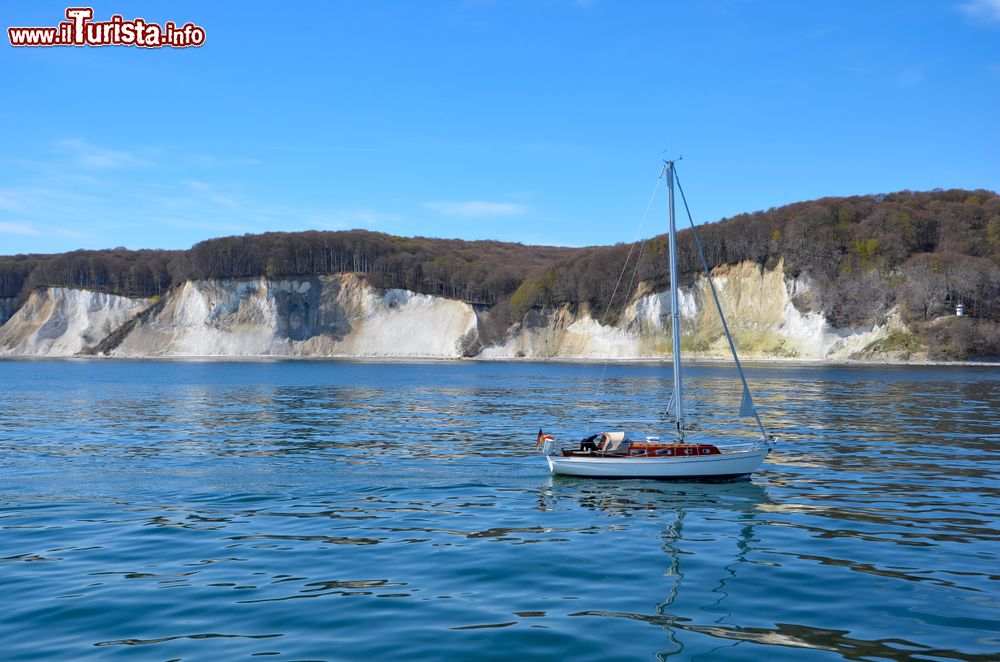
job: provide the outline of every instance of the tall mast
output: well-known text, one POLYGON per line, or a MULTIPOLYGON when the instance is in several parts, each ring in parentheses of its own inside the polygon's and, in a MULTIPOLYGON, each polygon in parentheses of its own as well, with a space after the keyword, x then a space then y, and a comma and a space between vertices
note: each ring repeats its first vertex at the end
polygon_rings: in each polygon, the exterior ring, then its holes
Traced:
POLYGON ((674 390, 673 398, 675 419, 679 430, 683 430, 683 423, 684 415, 680 353, 680 315, 678 285, 678 270, 676 244, 675 209, 674 200, 674 160, 665 162, 665 172, 667 179, 669 228, 669 245, 672 335, 674 390))

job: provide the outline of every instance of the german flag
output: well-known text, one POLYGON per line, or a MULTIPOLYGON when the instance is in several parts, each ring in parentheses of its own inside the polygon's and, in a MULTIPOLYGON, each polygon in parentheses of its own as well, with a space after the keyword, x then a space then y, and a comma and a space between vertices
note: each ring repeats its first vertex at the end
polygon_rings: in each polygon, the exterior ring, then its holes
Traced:
POLYGON ((544 434, 540 427, 538 434, 536 446, 536 450, 540 448, 545 441, 550 441, 555 439, 550 435, 544 434))

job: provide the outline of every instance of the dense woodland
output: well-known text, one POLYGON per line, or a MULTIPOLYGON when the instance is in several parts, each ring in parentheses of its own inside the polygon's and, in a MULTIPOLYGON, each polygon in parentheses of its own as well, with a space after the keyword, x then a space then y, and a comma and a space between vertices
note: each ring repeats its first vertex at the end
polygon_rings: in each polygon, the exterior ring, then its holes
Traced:
MULTIPOLYGON (((782 259, 787 274, 807 273, 817 285, 819 300, 814 302, 837 327, 878 322, 894 305, 931 347, 932 358, 1000 356, 1000 196, 991 191, 941 190, 814 200, 742 215, 698 227, 697 231, 710 267, 749 259, 765 266, 782 259), (967 318, 948 318, 940 324, 928 324, 954 312, 957 303, 964 303, 967 318)), ((564 304, 584 305, 613 320, 628 302, 620 293, 611 301, 617 275, 630 252, 630 245, 580 249, 539 275, 526 279, 510 299, 510 319, 518 319, 526 309, 564 304)), ((645 281, 666 288, 666 238, 659 235, 636 247, 624 271, 625 284, 645 281)), ((682 278, 688 282, 703 269, 691 231, 679 236, 678 254, 682 278)))
POLYGON ((571 255, 575 249, 497 242, 407 238, 360 230, 341 232, 270 233, 209 239, 183 251, 128 250, 123 248, 44 255, 21 255, 0 257, 0 297, 26 297, 34 288, 50 286, 79 287, 129 296, 158 296, 175 284, 194 279, 258 277, 298 277, 349 272, 364 273, 375 286, 399 288, 491 305, 513 293, 527 275, 571 255))
MULTIPOLYGON (((541 247, 499 242, 407 238, 356 230, 344 232, 271 233, 212 239, 181 251, 132 251, 124 249, 0 257, 0 296, 24 300, 33 289, 46 286, 81 287, 132 296, 154 296, 187 279, 301 276, 347 272, 364 273, 375 286, 403 288, 491 306, 485 341, 498 337, 529 310, 568 305, 614 321, 640 281, 666 288, 666 237, 660 234, 634 247, 625 244, 584 248, 541 247), (612 301, 620 273, 624 277, 612 301)), ((738 216, 697 228, 710 267, 745 260, 774 265, 781 258, 789 275, 806 272, 817 285, 819 307, 835 325, 846 326, 876 321, 895 305, 941 357, 1000 354, 1000 196, 991 191, 941 190, 820 199, 738 216), (967 319, 930 324, 953 310, 957 302, 965 303, 967 319)), ((702 269, 691 231, 684 231, 678 244, 681 273, 688 282, 702 269)))
MULTIPOLYGON (((710 267, 749 259, 765 265, 783 257, 786 271, 793 276, 805 270, 819 286, 822 309, 836 326, 871 322, 898 301, 909 319, 928 320, 954 309, 955 302, 963 301, 971 317, 1000 320, 1000 196, 986 191, 938 191, 844 198, 828 198, 739 216, 697 228, 710 267)), ((608 301, 616 279, 608 277, 608 270, 617 273, 629 253, 629 245, 580 249, 536 278, 528 279, 514 295, 515 311, 538 305, 585 302, 594 310, 620 310, 624 301, 608 301)), ((664 235, 648 240, 634 251, 624 278, 666 285, 668 281, 663 265, 667 248, 664 235)), ((678 237, 680 271, 688 281, 703 269, 690 230, 678 237)))

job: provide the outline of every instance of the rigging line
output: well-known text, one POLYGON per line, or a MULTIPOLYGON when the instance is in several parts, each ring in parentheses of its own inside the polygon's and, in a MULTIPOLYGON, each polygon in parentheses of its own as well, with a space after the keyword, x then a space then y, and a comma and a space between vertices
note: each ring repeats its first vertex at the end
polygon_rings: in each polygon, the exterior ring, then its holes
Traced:
POLYGON ((644 238, 641 243, 637 254, 636 261, 630 280, 625 292, 631 292, 632 288, 635 283, 642 256, 644 251, 644 247, 648 240, 648 238, 644 238))
MULTIPOLYGON (((633 287, 635 283, 645 246, 649 238, 644 238, 640 244, 632 274, 628 285, 625 290, 626 294, 633 291, 633 287)), ((609 362, 605 361, 601 379, 598 384, 597 393, 595 393, 595 397, 599 395, 604 375, 604 372, 609 362)), ((641 327, 640 329, 640 339, 641 337, 641 327)), ((656 192, 654 189, 654 196, 656 192)), ((648 205, 647 207, 647 214, 648 212, 648 205)))
POLYGON ((735 345, 726 322, 712 277, 710 269, 697 231, 679 178, 675 168, 674 175, 691 228, 692 233, 713 297, 735 364, 743 386, 743 394, 740 396, 749 398, 751 408, 759 428, 766 439, 768 434, 763 425, 750 393, 746 378, 736 351, 735 345))
MULTIPOLYGON (((611 307, 618 290, 632 254, 637 243, 639 243, 639 238, 651 207, 659 188, 662 175, 657 178, 656 184, 647 204, 634 238, 619 275, 611 296, 603 314, 601 324, 604 325, 610 312, 611 307)), ((642 243, 644 244, 646 240, 644 239, 642 243)))
MULTIPOLYGON (((660 186, 663 177, 661 172, 657 179, 642 216, 634 238, 619 275, 601 319, 600 325, 605 326, 611 308, 632 254, 638 242, 646 220, 660 186)), ((589 409, 593 410, 601 389, 609 362, 605 360, 594 394, 591 399, 589 409)), ((641 247, 636 263, 633 278, 637 272, 642 249, 641 247)), ((589 436, 590 426, 588 422, 586 436, 589 436)), ((642 243, 643 247, 647 239, 643 239, 642 243)), ((631 289, 631 280, 629 287, 631 289)))

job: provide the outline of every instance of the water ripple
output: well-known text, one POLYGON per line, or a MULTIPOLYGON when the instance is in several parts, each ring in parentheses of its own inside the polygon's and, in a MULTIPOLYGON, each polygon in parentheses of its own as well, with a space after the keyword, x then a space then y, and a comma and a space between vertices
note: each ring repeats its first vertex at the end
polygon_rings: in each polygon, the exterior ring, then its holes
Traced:
MULTIPOLYGON (((0 362, 0 558, 6 601, 0 627, 5 659, 103 659, 110 647, 160 659, 234 659, 272 655, 295 659, 486 659, 535 658, 620 659, 997 659, 1000 655, 1000 444, 1000 375, 986 368, 750 366, 759 406, 782 441, 752 483, 690 484, 553 479, 533 451, 532 432, 542 426, 563 441, 583 434, 578 422, 599 416, 656 417, 668 388, 666 371, 654 365, 611 366, 597 411, 590 407, 599 366, 466 363, 405 365, 342 362, 178 363, 0 362)), ((722 365, 688 369, 695 412, 721 419, 738 406, 740 391, 722 365)))

